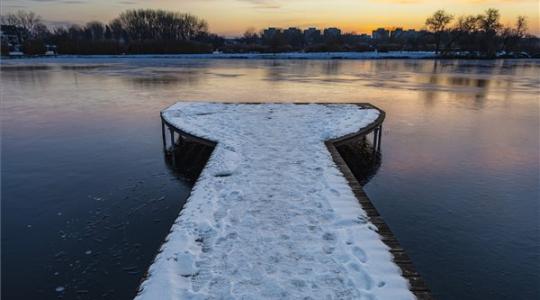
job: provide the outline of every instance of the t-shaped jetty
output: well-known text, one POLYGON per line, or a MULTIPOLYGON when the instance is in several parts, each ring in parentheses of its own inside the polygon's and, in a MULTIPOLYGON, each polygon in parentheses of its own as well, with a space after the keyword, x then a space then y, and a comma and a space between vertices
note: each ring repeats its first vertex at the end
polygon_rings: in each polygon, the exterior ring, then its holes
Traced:
MULTIPOLYGON (((161 112, 164 125, 171 128, 172 148, 176 146, 175 132, 184 138, 192 138, 216 146, 149 271, 136 299, 415 299, 414 285, 394 259, 392 247, 384 243, 385 236, 378 231, 379 224, 369 217, 373 207, 364 208, 358 194, 360 187, 350 183, 351 174, 343 174, 343 164, 335 161, 336 152, 333 143, 339 143, 369 129, 374 132, 375 144, 380 145, 380 126, 384 117, 381 111, 370 105, 341 104, 238 104, 180 102, 161 112)), ((163 130, 164 146, 167 146, 168 134, 163 130)))

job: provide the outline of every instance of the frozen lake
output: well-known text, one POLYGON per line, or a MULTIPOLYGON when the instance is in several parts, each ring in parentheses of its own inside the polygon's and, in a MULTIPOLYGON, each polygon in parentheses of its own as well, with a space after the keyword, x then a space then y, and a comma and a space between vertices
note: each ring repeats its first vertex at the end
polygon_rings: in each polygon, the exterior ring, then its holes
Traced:
POLYGON ((143 275, 189 194, 191 180, 171 170, 164 160, 161 147, 160 110, 180 100, 247 101, 370 102, 385 110, 382 165, 366 187, 366 191, 438 299, 532 299, 540 297, 540 276, 539 125, 540 60, 463 61, 452 60, 191 60, 171 58, 69 58, 2 61, 2 297, 8 299, 56 299, 59 295, 77 299, 120 299, 133 297, 143 275))

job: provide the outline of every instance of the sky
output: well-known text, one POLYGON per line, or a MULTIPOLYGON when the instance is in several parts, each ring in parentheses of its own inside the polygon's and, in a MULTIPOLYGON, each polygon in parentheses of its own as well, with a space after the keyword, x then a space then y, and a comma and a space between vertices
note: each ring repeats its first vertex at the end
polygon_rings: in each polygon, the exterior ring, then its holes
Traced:
POLYGON ((29 10, 39 14, 49 25, 62 24, 82 24, 94 20, 108 22, 113 19, 121 12, 128 9, 147 8, 163 9, 190 13, 207 20, 211 32, 231 37, 241 35, 248 27, 258 30, 268 27, 297 27, 304 28, 313 26, 322 28, 329 27, 338 27, 346 32, 367 33, 379 27, 400 27, 418 29, 422 28, 427 17, 438 9, 443 9, 456 16, 481 13, 489 8, 496 8, 501 12, 503 25, 512 25, 519 14, 528 18, 530 34, 540 35, 540 0, 360 0, 1 0, 2 14, 19 10, 29 10))

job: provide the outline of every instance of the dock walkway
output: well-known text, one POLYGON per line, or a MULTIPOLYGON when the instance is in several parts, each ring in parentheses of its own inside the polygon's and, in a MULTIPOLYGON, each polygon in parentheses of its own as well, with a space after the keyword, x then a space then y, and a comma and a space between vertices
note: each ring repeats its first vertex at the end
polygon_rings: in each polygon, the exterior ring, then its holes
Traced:
POLYGON ((358 186, 351 185, 352 176, 336 157, 337 153, 333 145, 355 137, 358 132, 375 129, 374 140, 380 146, 380 127, 382 112, 368 105, 276 104, 231 104, 182 102, 176 104, 162 112, 163 121, 176 129, 170 134, 175 142, 174 131, 178 131, 185 138, 193 138, 216 147, 197 181, 187 202, 151 267, 136 299, 413 299, 422 293, 424 286, 414 282, 417 274, 407 276, 394 260, 395 248, 384 243, 392 233, 379 234, 376 222, 372 222, 374 208, 363 209, 358 186))

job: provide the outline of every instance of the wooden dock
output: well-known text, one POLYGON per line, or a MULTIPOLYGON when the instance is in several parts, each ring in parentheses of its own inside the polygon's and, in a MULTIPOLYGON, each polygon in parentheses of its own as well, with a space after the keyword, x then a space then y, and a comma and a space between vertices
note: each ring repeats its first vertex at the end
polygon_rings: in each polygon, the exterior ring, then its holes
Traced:
MULTIPOLYGON (((377 227, 377 231, 384 243, 389 247, 395 263, 401 270, 402 276, 408 280, 411 292, 419 299, 433 299, 431 292, 419 274, 415 269, 412 262, 394 235, 389 227, 384 221, 371 201, 364 191, 362 186, 341 154, 338 149, 339 147, 356 143, 369 141, 374 155, 380 155, 382 140, 382 127, 385 117, 385 112, 372 105, 366 103, 362 103, 357 105, 363 108, 378 109, 380 112, 378 119, 370 125, 357 132, 335 139, 326 141, 325 144, 335 163, 346 179, 355 196, 368 216, 371 223, 377 227)), ((163 148, 167 157, 175 164, 175 160, 179 151, 184 152, 181 156, 185 158, 187 154, 191 153, 197 157, 207 157, 211 154, 206 151, 212 149, 216 146, 216 142, 192 135, 177 128, 168 122, 163 116, 161 116, 162 128, 163 148), (204 155, 199 155, 192 149, 196 149, 198 143, 206 149, 204 155)), ((202 170, 202 165, 198 171, 202 170)))

